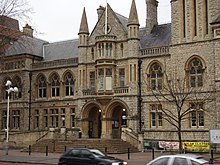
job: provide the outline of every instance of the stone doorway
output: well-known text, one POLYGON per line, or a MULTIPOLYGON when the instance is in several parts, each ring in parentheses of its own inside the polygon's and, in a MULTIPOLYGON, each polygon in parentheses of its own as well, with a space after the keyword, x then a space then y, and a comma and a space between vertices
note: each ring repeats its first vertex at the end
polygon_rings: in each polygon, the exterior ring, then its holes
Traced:
POLYGON ((89 110, 88 123, 89 125, 88 130, 88 134, 89 138, 101 138, 102 129, 101 114, 101 110, 100 110, 96 107, 92 108, 91 108, 90 112, 89 110))
POLYGON ((121 106, 116 106, 116 107, 112 109, 112 118, 111 116, 112 124, 112 137, 113 139, 117 138, 121 138, 121 135, 122 127, 127 127, 127 113, 126 109, 121 106))

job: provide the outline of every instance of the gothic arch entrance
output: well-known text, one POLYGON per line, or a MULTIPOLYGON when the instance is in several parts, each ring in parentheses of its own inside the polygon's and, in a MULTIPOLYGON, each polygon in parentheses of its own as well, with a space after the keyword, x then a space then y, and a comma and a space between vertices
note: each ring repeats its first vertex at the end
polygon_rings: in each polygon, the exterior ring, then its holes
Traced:
POLYGON ((88 119, 89 126, 88 129, 88 134, 89 138, 101 138, 101 132, 102 134, 101 128, 102 130, 101 114, 101 110, 100 110, 96 107, 94 107, 90 109, 88 119))
POLYGON ((81 125, 82 133, 83 137, 88 138, 99 138, 116 139, 121 138, 122 130, 123 127, 127 127, 128 123, 127 119, 129 118, 128 115, 129 110, 127 105, 124 101, 117 99, 106 102, 104 103, 106 104, 100 104, 100 102, 96 101, 87 102, 87 104, 83 107, 82 114, 81 125))
POLYGON ((106 125, 108 125, 109 131, 110 134, 113 139, 121 138, 122 130, 123 127, 127 127, 128 111, 128 109, 127 104, 120 100, 115 100, 110 103, 110 104, 107 108, 106 115, 109 120, 110 118, 110 122, 106 125))
POLYGON ((94 102, 87 103, 84 107, 82 113, 82 131, 83 137, 90 138, 101 138, 102 130, 102 112, 99 104, 93 101, 94 102))
POLYGON ((121 107, 122 106, 118 106, 114 108, 112 112, 112 138, 121 138, 121 135, 122 127, 126 127, 127 125, 126 112, 125 108, 121 107))

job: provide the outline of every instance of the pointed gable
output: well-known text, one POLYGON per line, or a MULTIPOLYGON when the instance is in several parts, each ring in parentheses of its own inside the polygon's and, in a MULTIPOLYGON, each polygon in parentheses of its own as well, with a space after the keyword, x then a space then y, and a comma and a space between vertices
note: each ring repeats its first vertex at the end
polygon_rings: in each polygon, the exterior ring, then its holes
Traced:
MULTIPOLYGON (((110 26, 110 30, 109 30, 107 35, 117 36, 117 38, 120 38, 122 36, 126 36, 127 34, 127 26, 128 18, 125 17, 119 14, 114 12, 109 4, 107 4, 107 23, 109 28, 110 26)), ((105 35, 105 31, 106 15, 106 9, 105 9, 100 16, 100 17, 93 30, 89 38, 90 42, 89 40, 90 43, 96 42, 93 40, 99 36, 105 35)))
POLYGON ((84 7, 82 16, 81 21, 79 32, 80 33, 87 33, 88 35, 89 31, 87 19, 85 8, 86 7, 84 7))
POLYGON ((131 6, 130 13, 128 21, 128 25, 135 25, 133 24, 138 25, 139 25, 139 21, 137 11, 135 0, 132 0, 132 5, 131 6))

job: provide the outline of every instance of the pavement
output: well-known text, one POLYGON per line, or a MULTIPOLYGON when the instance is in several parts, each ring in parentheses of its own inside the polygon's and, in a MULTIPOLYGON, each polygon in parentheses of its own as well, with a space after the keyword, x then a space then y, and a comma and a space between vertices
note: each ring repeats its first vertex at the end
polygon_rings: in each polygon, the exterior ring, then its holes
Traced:
MULTIPOLYGON (((22 152, 19 150, 9 150, 7 156, 5 150, 0 150, 0 162, 4 162, 23 163, 33 164, 50 165, 57 165, 58 163, 59 157, 62 155, 59 153, 47 153, 49 154, 43 153, 36 153, 22 152)), ((139 153, 121 154, 107 154, 110 156, 116 157, 124 160, 128 162, 128 164, 143 165, 144 165, 151 160, 152 160, 152 152, 137 152, 139 153)), ((160 152, 155 152, 154 155, 156 157, 160 155, 165 154, 160 152)))
MULTIPOLYGON (((5 150, 0 150, 0 162, 5 162, 22 163, 47 165, 57 165, 58 163, 59 157, 62 155, 59 153, 35 153, 23 152, 19 150, 9 150, 7 156, 5 150)), ((126 154, 107 154, 124 160, 128 162, 128 164, 133 165, 144 165, 148 162, 153 159, 153 156, 155 158, 161 155, 168 154, 170 154, 170 152, 166 152, 154 151, 156 152, 149 151, 145 151, 147 152, 142 152, 126 154)), ((207 160, 209 158, 209 154, 205 154, 204 156, 207 160)))

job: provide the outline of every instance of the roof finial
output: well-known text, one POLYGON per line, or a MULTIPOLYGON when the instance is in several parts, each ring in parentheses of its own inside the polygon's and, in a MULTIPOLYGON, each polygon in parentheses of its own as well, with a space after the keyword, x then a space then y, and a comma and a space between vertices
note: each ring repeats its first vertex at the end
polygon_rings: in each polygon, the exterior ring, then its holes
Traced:
POLYGON ((108 14, 107 8, 108 2, 107 4, 107 0, 106 0, 106 4, 105 17, 105 35, 107 35, 107 30, 108 18, 107 14, 108 14))

